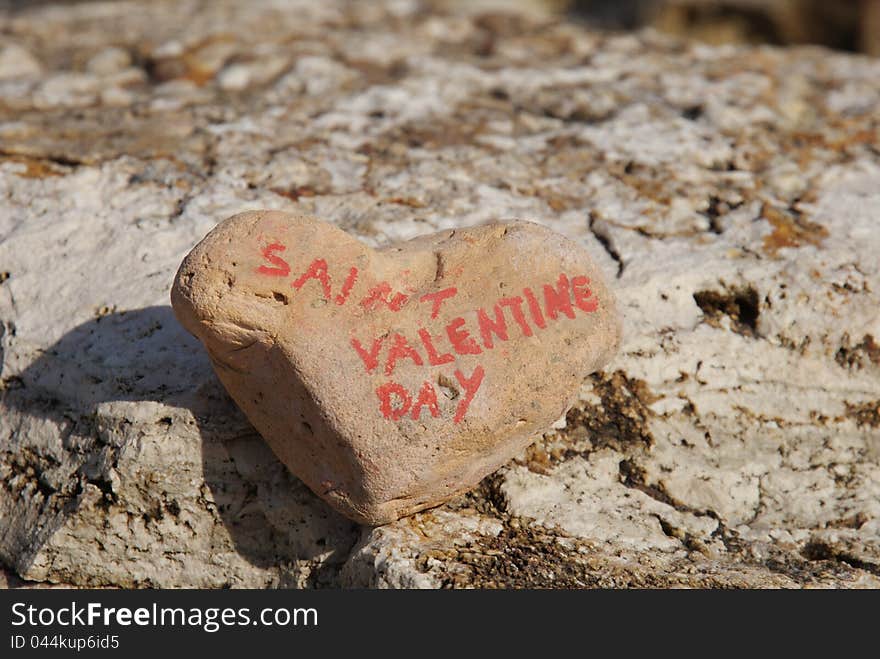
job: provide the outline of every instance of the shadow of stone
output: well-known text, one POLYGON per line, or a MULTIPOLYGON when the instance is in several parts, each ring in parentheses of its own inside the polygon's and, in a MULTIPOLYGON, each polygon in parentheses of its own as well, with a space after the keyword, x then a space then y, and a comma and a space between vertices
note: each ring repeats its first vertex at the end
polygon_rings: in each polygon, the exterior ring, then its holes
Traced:
MULTIPOLYGON (((359 527, 334 511, 287 471, 223 390, 201 345, 178 324, 169 305, 107 314, 73 328, 19 374, 4 374, 0 398, 7 413, 0 424, 0 469, 7 470, 0 489, 0 559, 23 575, 42 546, 70 515, 75 514, 87 490, 100 490, 105 508, 120 507, 145 518, 179 514, 182 507, 202 515, 219 517, 240 556, 257 568, 279 568, 278 585, 315 585, 332 578, 333 567, 345 559, 359 534, 359 527), (174 447, 187 431, 199 433, 201 473, 209 493, 200 501, 172 501, 156 512, 143 512, 144 502, 126 502, 126 470, 118 468, 119 456, 149 435, 174 447), (315 562, 305 579, 282 576, 304 560, 315 562), (137 407, 152 409, 152 418, 119 412, 137 407)), ((181 454, 181 460, 199 460, 198 456, 181 454)))

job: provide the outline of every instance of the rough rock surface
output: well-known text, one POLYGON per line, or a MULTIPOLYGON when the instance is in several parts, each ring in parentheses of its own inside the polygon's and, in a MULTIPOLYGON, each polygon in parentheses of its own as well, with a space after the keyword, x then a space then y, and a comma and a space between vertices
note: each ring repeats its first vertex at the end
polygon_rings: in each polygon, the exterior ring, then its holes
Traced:
POLYGON ((569 411, 585 376, 606 365, 620 344, 620 325, 612 295, 588 253, 576 243, 536 223, 507 221, 430 234, 374 250, 327 221, 272 210, 239 214, 222 222, 183 260, 170 294, 175 315, 205 346, 220 381, 278 457, 309 488, 350 519, 375 526, 438 505, 467 490, 526 448, 537 436, 569 411))
POLYGON ((684 47, 652 35, 606 37, 564 22, 503 14, 447 15, 407 1, 376 3, 187 2, 46 4, 0 16, 0 380, 0 559, 25 580, 87 585, 153 586, 630 586, 880 586, 880 235, 876 230, 880 207, 880 61, 814 49, 684 47), (375 245, 497 217, 530 217, 584 244, 614 281, 626 329, 621 351, 606 370, 587 379, 567 422, 469 493, 440 508, 376 529, 360 528, 333 512, 278 462, 224 393, 198 344, 174 320, 166 297, 179 260, 219 219, 251 208, 274 208, 324 217, 375 245))

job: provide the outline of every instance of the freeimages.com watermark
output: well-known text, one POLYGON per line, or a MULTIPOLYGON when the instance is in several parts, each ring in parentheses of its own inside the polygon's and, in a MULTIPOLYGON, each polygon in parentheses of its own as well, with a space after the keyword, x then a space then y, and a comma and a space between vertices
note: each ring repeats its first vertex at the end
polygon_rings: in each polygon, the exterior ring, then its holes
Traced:
POLYGON ((11 649, 36 648, 62 648, 78 650, 93 649, 114 649, 119 647, 119 635, 103 631, 121 628, 141 627, 158 629, 165 628, 189 628, 214 633, 226 628, 255 627, 318 627, 318 611, 314 608, 267 607, 257 610, 246 607, 167 607, 156 604, 139 607, 111 607, 99 602, 78 603, 72 600, 69 605, 40 607, 22 602, 11 604, 11 627, 26 627, 29 633, 14 633, 9 640, 11 649), (39 633, 40 628, 71 628, 68 633, 39 633))

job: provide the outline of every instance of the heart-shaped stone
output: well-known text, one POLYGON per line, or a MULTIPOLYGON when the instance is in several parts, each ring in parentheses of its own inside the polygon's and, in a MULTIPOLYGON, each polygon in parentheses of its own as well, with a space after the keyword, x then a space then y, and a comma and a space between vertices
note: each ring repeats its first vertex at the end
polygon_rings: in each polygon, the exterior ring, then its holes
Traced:
POLYGON ((516 221, 445 231, 375 250, 332 225, 310 218, 270 210, 239 214, 219 224, 182 262, 172 290, 172 303, 179 321, 204 343, 223 385, 284 464, 316 493, 346 515, 363 523, 380 524, 440 503, 469 488, 526 447, 535 436, 568 410, 586 375, 605 364, 619 347, 620 327, 612 296, 583 247, 537 224, 516 221))

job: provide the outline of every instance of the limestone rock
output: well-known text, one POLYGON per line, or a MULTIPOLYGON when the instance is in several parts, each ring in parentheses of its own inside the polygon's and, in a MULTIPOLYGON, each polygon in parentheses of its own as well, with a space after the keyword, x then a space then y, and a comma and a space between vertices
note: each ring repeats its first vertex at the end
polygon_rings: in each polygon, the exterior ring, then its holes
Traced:
POLYGON ((100 76, 111 76, 119 73, 127 69, 131 64, 131 56, 127 51, 119 48, 111 47, 102 50, 90 58, 86 64, 86 69, 91 73, 100 76))
POLYGON ((570 407, 584 377, 609 361, 621 342, 615 301, 583 247, 534 223, 508 222, 443 232, 373 250, 332 225, 304 216, 259 211, 238 215, 220 224, 184 259, 170 296, 180 322, 205 344, 219 378, 283 462, 316 493, 353 520, 378 525, 440 503, 473 486, 520 451, 570 407))
POLYGON ((111 3, 20 3, 0 16, 0 27, 40 63, 33 76, 0 78, 0 559, 26 581, 92 586, 309 587, 723 586, 880 587, 880 232, 879 60, 818 49, 689 46, 650 33, 609 36, 562 20, 512 14, 451 13, 422 2, 294 2, 217 0, 209 3, 119 0, 111 3), (585 247, 613 287, 626 330, 619 352, 603 370, 586 378, 564 427, 547 433, 472 490, 437 508, 368 530, 345 519, 288 472, 225 393, 202 346, 178 324, 168 303, 169 286, 184 256, 223 218, 255 207, 319 216, 373 247, 505 217, 529 218, 585 247), (111 46, 131 53, 131 69, 100 78, 85 71, 91 58, 111 46), (242 91, 222 89, 217 73, 237 63, 263 68, 242 91), (46 90, 72 72, 87 77, 83 90, 46 97, 46 90), (102 100, 108 84, 130 93, 130 112, 102 100), (276 72, 276 56, 289 59, 288 69, 276 72))
POLYGON ((8 44, 0 44, 0 80, 11 79, 25 77, 36 77, 43 71, 39 61, 29 52, 25 48, 13 43, 8 44))

